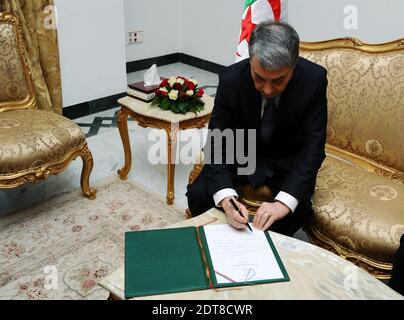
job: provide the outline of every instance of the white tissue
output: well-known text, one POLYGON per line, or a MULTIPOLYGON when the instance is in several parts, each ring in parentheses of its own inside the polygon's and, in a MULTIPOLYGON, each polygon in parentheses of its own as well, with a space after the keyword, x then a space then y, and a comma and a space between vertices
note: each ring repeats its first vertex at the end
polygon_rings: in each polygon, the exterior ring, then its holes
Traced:
POLYGON ((155 64, 153 64, 151 68, 144 74, 144 85, 147 86, 152 86, 159 85, 161 82, 161 80, 157 70, 157 65, 155 64))

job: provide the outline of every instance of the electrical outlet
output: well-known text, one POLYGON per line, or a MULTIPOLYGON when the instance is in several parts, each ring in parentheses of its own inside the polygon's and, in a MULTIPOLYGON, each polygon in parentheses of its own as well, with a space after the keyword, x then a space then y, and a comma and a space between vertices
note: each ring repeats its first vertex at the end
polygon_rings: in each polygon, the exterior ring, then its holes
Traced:
POLYGON ((128 44, 142 43, 143 41, 143 31, 131 31, 133 32, 128 32, 128 44))

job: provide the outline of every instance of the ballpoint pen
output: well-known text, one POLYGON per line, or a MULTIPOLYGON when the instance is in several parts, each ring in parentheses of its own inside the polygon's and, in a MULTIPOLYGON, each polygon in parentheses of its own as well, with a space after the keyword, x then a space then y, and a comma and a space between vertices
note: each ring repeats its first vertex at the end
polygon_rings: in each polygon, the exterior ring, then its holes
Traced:
MULTIPOLYGON (((241 212, 241 211, 233 199, 234 198, 230 198, 231 203, 236 211, 243 217, 244 217, 242 213, 241 212)), ((251 227, 248 222, 247 220, 246 225, 251 232, 253 232, 253 231, 251 227)))

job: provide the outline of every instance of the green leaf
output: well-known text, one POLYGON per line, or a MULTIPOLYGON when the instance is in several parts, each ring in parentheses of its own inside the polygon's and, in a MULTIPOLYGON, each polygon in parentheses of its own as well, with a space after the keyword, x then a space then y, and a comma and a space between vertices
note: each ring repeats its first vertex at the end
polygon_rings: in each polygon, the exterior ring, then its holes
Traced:
POLYGON ((178 104, 178 108, 181 113, 186 113, 188 108, 188 103, 186 102, 181 102, 178 104))
POLYGON ((159 105, 161 101, 161 97, 157 96, 152 100, 151 105, 154 106, 159 105))
POLYGON ((205 103, 199 98, 193 97, 188 97, 178 98, 175 102, 168 97, 156 96, 151 103, 153 106, 156 105, 163 110, 170 110, 174 113, 180 113, 185 114, 188 112, 194 112, 197 116, 197 112, 203 111, 205 103))
POLYGON ((171 110, 175 113, 179 113, 179 110, 176 103, 172 103, 171 108, 171 110))
POLYGON ((171 108, 171 104, 169 99, 163 99, 160 103, 159 105, 161 109, 165 110, 169 110, 171 108))

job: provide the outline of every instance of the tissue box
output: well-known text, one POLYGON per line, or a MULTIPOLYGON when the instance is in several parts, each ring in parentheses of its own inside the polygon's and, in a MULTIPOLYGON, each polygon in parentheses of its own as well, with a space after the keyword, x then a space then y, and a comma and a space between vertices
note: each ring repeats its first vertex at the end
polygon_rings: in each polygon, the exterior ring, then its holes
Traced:
POLYGON ((155 96, 155 90, 159 88, 159 85, 151 86, 146 86, 144 85, 144 81, 140 81, 135 83, 128 85, 127 94, 132 97, 139 99, 146 102, 150 102, 155 96))

